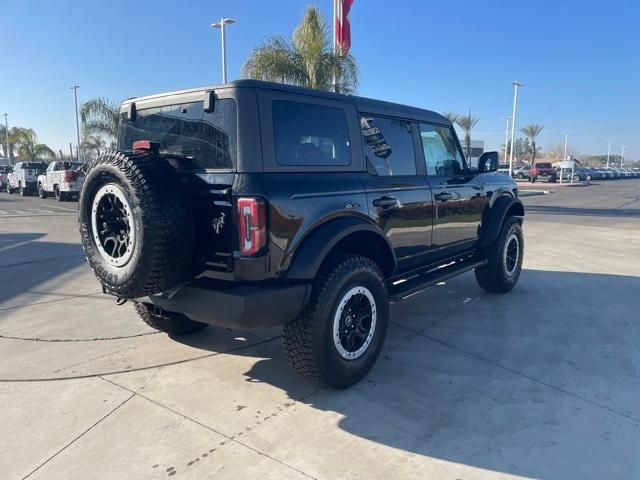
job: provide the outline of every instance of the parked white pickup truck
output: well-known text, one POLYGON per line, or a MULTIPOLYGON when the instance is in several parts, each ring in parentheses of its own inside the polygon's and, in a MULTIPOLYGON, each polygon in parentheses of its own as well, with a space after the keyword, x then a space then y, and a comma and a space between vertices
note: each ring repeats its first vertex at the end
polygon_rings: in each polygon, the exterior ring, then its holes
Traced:
POLYGON ((26 196, 37 190, 37 177, 46 169, 47 164, 43 162, 18 162, 13 166, 13 170, 7 176, 7 190, 10 194, 18 191, 21 196, 26 196))
POLYGON ((48 194, 52 194, 60 201, 66 200, 72 196, 77 196, 82 188, 85 177, 77 171, 82 165, 81 163, 65 161, 53 161, 48 166, 44 174, 38 175, 37 186, 40 198, 46 198, 48 194))

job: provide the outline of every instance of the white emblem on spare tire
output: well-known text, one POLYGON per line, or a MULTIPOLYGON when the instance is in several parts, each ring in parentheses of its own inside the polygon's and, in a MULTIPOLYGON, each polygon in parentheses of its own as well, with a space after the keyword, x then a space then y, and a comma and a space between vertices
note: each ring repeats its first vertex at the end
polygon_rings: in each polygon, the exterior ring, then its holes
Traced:
POLYGON ((94 196, 91 209, 92 234, 96 246, 102 257, 114 266, 121 267, 127 264, 132 256, 135 243, 136 231, 130 203, 124 192, 118 185, 110 183, 101 187, 94 196))

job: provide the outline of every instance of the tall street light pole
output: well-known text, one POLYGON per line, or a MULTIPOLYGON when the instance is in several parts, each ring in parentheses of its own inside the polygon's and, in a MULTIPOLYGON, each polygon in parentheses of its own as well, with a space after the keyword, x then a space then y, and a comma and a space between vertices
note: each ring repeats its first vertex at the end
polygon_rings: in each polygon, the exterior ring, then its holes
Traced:
POLYGON ((6 149, 6 153, 8 160, 8 164, 10 165, 12 164, 11 153, 9 145, 9 136, 8 117, 8 113, 4 113, 5 121, 6 134, 5 137, 6 149))
POLYGON ((623 166, 624 156, 624 152, 627 146, 626 145, 622 145, 620 146, 621 150, 621 155, 620 168, 624 167, 623 166))
POLYGON ((227 83, 227 71, 226 54, 225 31, 225 25, 232 24, 236 22, 236 20, 231 18, 226 18, 222 17, 219 22, 213 22, 210 26, 214 28, 219 28, 221 31, 221 38, 222 60, 222 83, 225 84, 227 83))
MULTIPOLYGON (((69 89, 73 90, 74 98, 75 116, 76 122, 77 144, 77 155, 79 161, 81 157, 81 151, 79 121, 78 114, 77 93, 78 85, 74 83, 69 89)), ((84 162, 84 157, 82 154, 82 158, 84 162)))
POLYGON ((564 154, 561 162, 560 177, 560 184, 562 184, 563 176, 564 163, 566 160, 567 156, 568 140, 568 136, 570 132, 566 131, 564 133, 565 137, 564 142, 564 154))
POLYGON ((509 138, 509 134, 510 122, 511 118, 512 117, 506 116, 502 118, 506 121, 505 140, 505 151, 504 160, 506 163, 508 152, 509 138))
POLYGON ((511 144, 509 162, 509 176, 512 176, 513 172, 513 165, 514 143, 514 139, 516 124, 517 105, 518 97, 518 88, 524 85, 517 81, 511 83, 514 87, 514 97, 512 117, 511 126, 511 144))
POLYGON ((608 144, 608 148, 607 159, 606 167, 609 168, 610 162, 611 145, 614 140, 615 139, 607 139, 608 144))

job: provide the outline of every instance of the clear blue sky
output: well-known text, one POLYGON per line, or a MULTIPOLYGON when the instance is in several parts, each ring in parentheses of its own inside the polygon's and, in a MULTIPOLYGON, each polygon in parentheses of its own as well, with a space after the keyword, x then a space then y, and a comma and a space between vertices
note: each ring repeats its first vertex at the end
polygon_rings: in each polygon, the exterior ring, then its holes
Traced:
MULTIPOLYGON (((358 94, 434 109, 473 113, 482 117, 473 138, 486 140, 488 148, 497 148, 504 139, 504 114, 511 114, 513 79, 526 83, 521 92, 518 125, 541 123, 546 126, 539 143, 545 148, 562 143, 562 131, 571 130, 570 145, 581 153, 606 153, 606 138, 615 138, 614 153, 619 153, 619 144, 627 144, 627 158, 640 158, 640 37, 639 33, 640 7, 636 0, 611 0, 604 2, 569 0, 527 2, 495 1, 355 0, 351 16, 353 53, 359 62, 362 79, 358 94)), ((0 75, 0 113, 10 112, 10 124, 33 127, 43 142, 66 151, 75 134, 71 84, 78 82, 80 101, 100 95, 119 101, 127 97, 215 83, 221 79, 219 32, 207 26, 222 15, 238 18, 238 23, 228 28, 229 78, 238 78, 243 61, 256 43, 269 34, 291 34, 308 3, 319 6, 330 20, 332 0, 311 2, 287 0, 219 0, 215 1, 113 0, 0 0, 0 28, 2 69, 0 75)))

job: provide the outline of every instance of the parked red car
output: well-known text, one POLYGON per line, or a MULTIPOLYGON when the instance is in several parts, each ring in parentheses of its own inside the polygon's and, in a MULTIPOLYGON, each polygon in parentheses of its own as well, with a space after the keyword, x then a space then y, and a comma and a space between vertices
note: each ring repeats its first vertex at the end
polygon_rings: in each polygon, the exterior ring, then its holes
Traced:
POLYGON ((536 162, 532 168, 530 174, 530 182, 535 183, 539 179, 545 179, 549 181, 547 182, 554 183, 557 181, 557 175, 550 162, 536 162))

